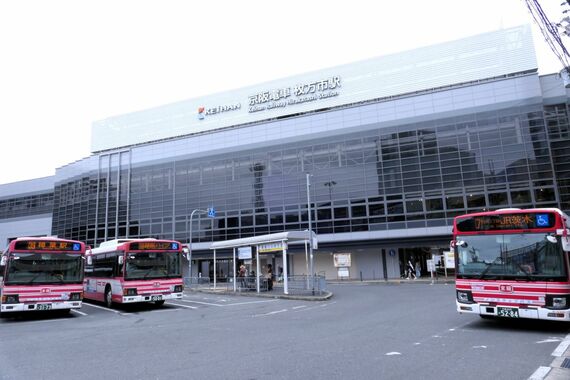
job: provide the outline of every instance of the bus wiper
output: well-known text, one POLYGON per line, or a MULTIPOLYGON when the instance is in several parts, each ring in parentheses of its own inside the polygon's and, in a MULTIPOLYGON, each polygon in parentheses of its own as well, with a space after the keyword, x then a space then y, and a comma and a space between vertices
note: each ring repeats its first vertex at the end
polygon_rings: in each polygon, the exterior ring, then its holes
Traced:
POLYGON ((39 277, 39 276, 43 274, 43 272, 39 272, 41 273, 37 273, 32 279, 27 282, 27 284, 31 284, 29 285, 33 284, 34 280, 39 277))
POLYGON ((525 274, 527 279, 531 280, 532 278, 532 274, 520 264, 518 262, 517 265, 521 271, 525 274))
POLYGON ((151 273, 154 269, 155 268, 150 268, 148 271, 147 270, 143 276, 143 279, 146 279, 151 273))
POLYGON ((483 279, 486 273, 489 271, 493 264, 492 262, 490 263, 484 262, 485 266, 486 265, 488 266, 483 270, 479 276, 479 279, 483 279))

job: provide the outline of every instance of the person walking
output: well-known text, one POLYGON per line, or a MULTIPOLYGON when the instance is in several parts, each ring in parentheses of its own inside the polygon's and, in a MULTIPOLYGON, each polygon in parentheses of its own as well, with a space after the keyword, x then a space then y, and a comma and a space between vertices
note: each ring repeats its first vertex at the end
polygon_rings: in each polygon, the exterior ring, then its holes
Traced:
POLYGON ((419 259, 415 264, 415 271, 416 279, 420 278, 421 276, 421 267, 419 259))
POLYGON ((407 273, 408 271, 407 279, 416 279, 415 270, 415 268, 411 260, 408 260, 407 265, 407 273))
POLYGON ((273 281, 272 277, 273 275, 272 268, 272 264, 268 264, 267 275, 267 277, 268 291, 272 291, 273 287, 273 281))

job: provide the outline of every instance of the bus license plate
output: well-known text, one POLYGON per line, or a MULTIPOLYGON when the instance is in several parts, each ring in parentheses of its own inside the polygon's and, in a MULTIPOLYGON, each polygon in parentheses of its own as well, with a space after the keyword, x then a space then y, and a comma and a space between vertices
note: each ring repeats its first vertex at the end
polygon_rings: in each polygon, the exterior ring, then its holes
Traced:
POLYGON ((498 307, 497 310, 497 316, 501 317, 518 318, 519 318, 519 314, 518 309, 514 308, 502 307, 498 307))
POLYGON ((36 306, 36 310, 51 310, 52 306, 51 304, 37 304, 36 306))
POLYGON ((160 301, 162 300, 162 296, 160 295, 153 295, 155 296, 151 296, 151 301, 160 301))

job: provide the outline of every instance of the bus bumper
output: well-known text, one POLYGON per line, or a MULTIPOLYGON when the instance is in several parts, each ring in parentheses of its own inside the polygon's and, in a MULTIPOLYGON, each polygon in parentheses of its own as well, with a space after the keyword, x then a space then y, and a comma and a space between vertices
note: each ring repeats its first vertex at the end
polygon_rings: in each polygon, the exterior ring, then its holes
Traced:
POLYGON ((560 310, 556 310, 543 308, 539 308, 508 306, 484 305, 475 303, 470 304, 462 303, 456 301, 457 311, 461 313, 477 314, 486 317, 517 318, 538 319, 542 320, 565 321, 570 321, 570 309, 560 310), (507 310, 501 314, 499 312, 507 310))
POLYGON ((63 302, 39 303, 28 303, 6 304, 2 304, 0 309, 2 313, 9 312, 39 311, 60 310, 75 309, 79 309, 82 305, 82 301, 61 301, 63 302))
POLYGON ((158 294, 139 295, 133 296, 122 296, 122 303, 130 303, 151 302, 163 301, 177 299, 182 299, 183 295, 183 291, 178 293, 158 294))

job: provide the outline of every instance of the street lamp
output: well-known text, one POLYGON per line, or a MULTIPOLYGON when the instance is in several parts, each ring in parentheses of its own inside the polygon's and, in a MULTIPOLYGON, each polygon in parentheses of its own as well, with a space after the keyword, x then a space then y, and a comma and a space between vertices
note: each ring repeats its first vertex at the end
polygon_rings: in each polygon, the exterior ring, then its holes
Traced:
POLYGON ((329 200, 332 207, 332 189, 337 183, 337 182, 331 179, 329 181, 324 183, 324 186, 327 186, 329 190, 329 200))
POLYGON ((314 294, 314 279, 313 274, 314 270, 313 255, 313 242, 312 219, 312 210, 310 196, 310 180, 311 174, 307 173, 306 176, 307 196, 308 218, 308 226, 310 238, 309 252, 310 262, 310 274, 312 278, 312 282, 313 292, 314 294))

